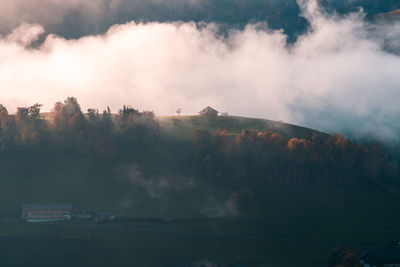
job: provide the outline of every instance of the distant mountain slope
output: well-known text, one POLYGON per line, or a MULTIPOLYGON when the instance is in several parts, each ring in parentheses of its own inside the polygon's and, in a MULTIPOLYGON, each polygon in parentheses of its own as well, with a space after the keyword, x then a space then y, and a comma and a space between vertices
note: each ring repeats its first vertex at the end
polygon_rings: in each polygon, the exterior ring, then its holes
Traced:
POLYGON ((345 14, 351 12, 357 12, 361 7, 365 13, 366 13, 368 17, 372 17, 378 14, 385 13, 395 10, 400 8, 400 1, 396 0, 386 0, 382 1, 372 0, 319 0, 320 4, 329 12, 333 12, 333 11, 337 12, 341 14, 345 14))
POLYGON ((247 130, 270 131, 274 132, 284 137, 291 138, 295 137, 298 138, 311 138, 314 133, 322 137, 328 137, 329 135, 325 133, 312 129, 276 121, 262 119, 233 116, 220 116, 216 117, 198 116, 167 116, 165 117, 159 117, 160 124, 161 128, 177 136, 187 138, 191 137, 193 130, 197 128, 208 130, 214 132, 219 129, 225 129, 231 134, 239 134, 242 130, 249 129, 247 130))
POLYGON ((390 12, 379 14, 375 16, 374 15, 374 19, 378 21, 381 20, 400 20, 400 9, 398 9, 390 12))

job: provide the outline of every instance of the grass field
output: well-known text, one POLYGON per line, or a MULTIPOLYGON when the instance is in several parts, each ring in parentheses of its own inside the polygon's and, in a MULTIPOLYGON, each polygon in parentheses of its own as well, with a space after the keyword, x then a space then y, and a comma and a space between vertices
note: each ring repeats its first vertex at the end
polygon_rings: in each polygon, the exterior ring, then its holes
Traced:
MULTIPOLYGON (((3 266, 143 266, 178 266, 183 263, 195 261, 206 260, 217 262, 225 266, 235 263, 245 266, 324 266, 326 261, 325 256, 333 248, 329 246, 313 245, 307 245, 300 243, 289 243, 278 241, 269 241, 252 239, 216 237, 145 231, 139 231, 125 228, 111 228, 107 225, 98 225, 101 227, 85 227, 70 225, 40 224, 11 224, 0 223, 0 229, 7 229, 7 235, 0 236, 0 261, 3 266)), ((167 228, 172 226, 146 224, 147 227, 162 227, 167 228)), ((174 227, 180 227, 177 222, 174 227)), ((210 224, 202 227, 212 227, 210 224)))
POLYGON ((293 138, 291 137, 304 138, 311 138, 314 132, 322 136, 327 136, 327 134, 312 129, 276 121, 261 119, 232 116, 220 116, 216 117, 212 116, 166 116, 164 117, 158 117, 162 129, 172 134, 181 138, 190 138, 194 129, 198 128, 207 130, 214 132, 218 129, 226 129, 231 135, 239 134, 244 129, 263 131, 269 130, 270 131, 275 132, 284 137, 293 138))
POLYGON ((316 226, 321 220, 317 215, 315 223, 311 223, 312 217, 307 218, 308 223, 303 225, 305 219, 299 220, 298 215, 290 216, 287 210, 286 215, 268 220, 257 218, 239 218, 178 220, 162 222, 158 221, 134 220, 128 221, 124 220, 111 223, 97 224, 86 222, 27 224, 22 222, 0 222, 0 263, 4 266, 169 266, 177 266, 182 263, 203 260, 218 262, 222 266, 237 264, 241 266, 275 266, 279 267, 300 266, 325 266, 330 251, 340 244, 357 251, 374 248, 387 245, 379 241, 383 236, 390 237, 399 230, 389 233, 389 229, 383 230, 387 224, 377 224, 376 220, 370 224, 360 224, 355 221, 346 229, 347 222, 355 218, 334 220, 326 226, 316 226), (295 238, 271 238, 270 233, 275 237, 281 234, 297 236, 295 238), (373 231, 382 225, 381 233, 373 231), (372 230, 371 235, 363 236, 372 230), (374 243, 370 241, 378 236, 374 243), (346 241, 337 241, 343 237, 346 241))

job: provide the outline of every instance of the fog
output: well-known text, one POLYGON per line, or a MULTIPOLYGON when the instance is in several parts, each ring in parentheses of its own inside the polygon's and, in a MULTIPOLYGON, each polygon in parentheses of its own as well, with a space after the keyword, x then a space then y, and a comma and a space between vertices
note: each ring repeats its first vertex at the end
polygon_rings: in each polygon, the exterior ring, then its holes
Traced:
MULTIPOLYGON (((400 25, 395 23, 374 25, 364 21, 362 12, 343 16, 329 15, 319 8, 315 1, 300 1, 303 12, 311 26, 308 32, 298 38, 296 43, 288 45, 283 31, 271 31, 266 24, 250 24, 243 30, 232 30, 225 37, 218 34, 219 25, 175 22, 171 23, 140 23, 132 22, 111 27, 106 33, 68 40, 45 31, 46 27, 36 24, 22 24, 0 38, 0 79, 1 101, 12 113, 17 106, 44 103, 44 110, 50 110, 55 102, 70 96, 77 97, 84 110, 90 107, 102 109, 109 105, 115 113, 124 103, 143 110, 153 110, 159 115, 172 115, 177 108, 182 108, 184 114, 194 114, 207 105, 230 114, 281 120, 330 132, 344 132, 355 137, 376 137, 385 141, 398 141, 400 124, 398 99, 400 87, 400 58, 395 52, 399 49, 400 25), (39 38, 46 38, 37 45, 39 38)), ((92 5, 96 6, 96 0, 81 6, 80 1, 69 1, 70 5, 84 10, 92 5)), ((8 10, 13 10, 17 4, 7 4, 3 1, 0 5, 7 5, 8 10)), ((58 1, 42 0, 44 4, 57 4, 58 1)), ((52 16, 47 20, 58 19, 52 16)))
POLYGON ((194 178, 190 178, 181 176, 171 175, 144 175, 137 164, 131 163, 130 165, 126 165, 118 167, 117 170, 120 174, 120 182, 130 185, 134 189, 138 190, 144 193, 149 197, 153 199, 164 199, 172 193, 178 193, 189 189, 195 187, 195 182, 194 178))

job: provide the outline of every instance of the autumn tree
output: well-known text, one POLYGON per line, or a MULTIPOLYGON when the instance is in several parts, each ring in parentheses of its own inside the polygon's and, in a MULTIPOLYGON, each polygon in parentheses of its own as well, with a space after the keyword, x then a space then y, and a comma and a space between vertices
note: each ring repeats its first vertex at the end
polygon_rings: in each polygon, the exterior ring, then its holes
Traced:
POLYGON ((15 116, 15 121, 18 134, 17 133, 16 139, 17 143, 21 145, 26 146, 36 151, 41 150, 46 150, 47 146, 46 140, 48 135, 47 123, 40 116, 41 104, 36 104, 29 107, 19 107, 15 116))
POLYGON ((60 149, 66 152, 76 152, 80 154, 87 154, 91 151, 88 145, 88 139, 87 122, 81 110, 81 108, 75 97, 68 97, 63 103, 57 102, 50 114, 50 121, 52 128, 56 145, 60 149))
POLYGON ((0 151, 3 151, 12 146, 14 142, 17 130, 16 129, 15 121, 4 106, 0 104, 0 151))
POLYGON ((158 139, 159 135, 159 125, 154 113, 150 111, 145 111, 141 112, 136 109, 128 107, 124 105, 116 118, 118 134, 118 142, 121 148, 136 148, 150 145, 156 143, 158 139))

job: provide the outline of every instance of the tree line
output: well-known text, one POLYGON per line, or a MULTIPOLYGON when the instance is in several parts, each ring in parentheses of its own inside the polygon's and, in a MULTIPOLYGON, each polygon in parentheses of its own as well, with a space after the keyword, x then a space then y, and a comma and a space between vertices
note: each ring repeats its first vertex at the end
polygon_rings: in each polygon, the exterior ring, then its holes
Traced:
POLYGON ((159 126, 153 112, 145 111, 141 112, 133 108, 125 106, 114 116, 108 108, 101 112, 95 109, 89 109, 84 115, 76 98, 70 97, 62 102, 57 102, 48 114, 40 114, 41 104, 36 104, 29 107, 19 107, 15 115, 11 115, 4 106, 0 104, 0 154, 49 154, 94 155, 112 155, 154 142, 158 138, 159 126))
POLYGON ((380 145, 376 144, 369 148, 345 138, 342 134, 335 134, 325 137, 314 134, 311 139, 285 138, 270 131, 243 130, 240 135, 233 135, 224 130, 220 130, 213 134, 205 130, 197 129, 193 135, 193 157, 195 161, 195 167, 200 174, 219 185, 228 185, 233 183, 238 186, 244 186, 252 188, 274 184, 284 185, 326 183, 343 184, 357 184, 369 182, 378 183, 397 183, 399 177, 398 166, 383 151, 380 145))
POLYGON ((333 183, 342 184, 358 184, 368 182, 397 184, 400 178, 398 164, 386 156, 379 144, 369 147, 347 139, 341 134, 335 134, 328 137, 316 134, 307 139, 284 137, 270 131, 243 130, 240 134, 232 134, 224 130, 218 130, 214 133, 201 129, 194 129, 191 142, 169 138, 160 129, 159 123, 154 113, 149 111, 140 111, 124 105, 117 114, 112 114, 109 108, 101 112, 96 109, 89 109, 84 114, 76 98, 70 97, 62 102, 57 102, 49 113, 41 113, 41 104, 36 104, 29 107, 19 107, 15 114, 9 114, 6 108, 0 104, 0 155, 43 155, 47 156, 60 155, 95 156, 122 158, 144 157, 165 163, 178 162, 175 166, 181 166, 179 170, 171 170, 177 172, 182 172, 186 175, 196 176, 217 186, 234 186, 253 189, 274 184, 286 185, 297 184, 333 183), (172 151, 191 151, 191 157, 177 153, 172 151))

